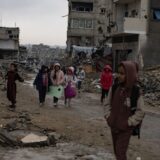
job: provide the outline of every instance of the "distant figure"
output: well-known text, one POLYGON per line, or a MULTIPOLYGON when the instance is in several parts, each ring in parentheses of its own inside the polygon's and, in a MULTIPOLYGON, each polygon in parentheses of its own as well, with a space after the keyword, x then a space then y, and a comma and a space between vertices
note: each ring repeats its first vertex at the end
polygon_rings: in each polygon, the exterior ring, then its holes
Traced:
POLYGON ((109 92, 109 93, 105 107, 104 105, 105 114, 104 116, 111 130, 114 151, 116 158, 116 160, 127 160, 127 156, 126 155, 131 135, 138 135, 139 137, 139 131, 137 130, 141 124, 144 117, 144 111, 141 109, 144 107, 144 103, 140 88, 137 84, 137 71, 138 71, 135 64, 131 61, 124 61, 122 62, 121 62, 118 68, 118 80, 112 87, 109 92))
POLYGON ((77 83, 78 87, 78 91, 80 94, 81 87, 82 89, 82 84, 85 78, 85 71, 84 71, 82 66, 80 66, 78 72, 77 73, 78 85, 77 83))
POLYGON ((64 87, 65 95, 65 106, 68 105, 68 107, 71 107, 71 99, 76 96, 76 85, 77 79, 75 75, 74 74, 74 68, 72 67, 68 67, 65 77, 65 89, 64 87))
POLYGON ((103 105, 103 102, 106 96, 108 96, 108 94, 109 90, 112 85, 112 68, 108 65, 106 65, 103 70, 101 75, 100 80, 102 90, 101 94, 102 92, 101 97, 101 102, 103 105))
MULTIPOLYGON (((61 89, 62 84, 63 86, 64 80, 64 74, 62 70, 61 71, 61 67, 59 63, 55 63, 54 66, 54 71, 53 69, 50 76, 53 87, 55 86, 60 88, 61 89)), ((53 99, 54 107, 57 107, 58 103, 58 97, 54 96, 53 95, 53 99)))
POLYGON ((40 106, 44 105, 45 101, 46 94, 48 89, 48 74, 47 70, 48 72, 48 67, 43 65, 42 66, 33 83, 34 86, 36 86, 36 88, 39 94, 39 106, 40 106))
POLYGON ((17 80, 21 82, 25 82, 24 81, 19 75, 17 71, 17 65, 13 63, 11 63, 10 66, 9 71, 8 71, 6 76, 7 84, 7 97, 10 102, 11 102, 11 106, 10 104, 9 108, 12 112, 13 111, 15 110, 16 106, 16 85, 15 81, 17 80))

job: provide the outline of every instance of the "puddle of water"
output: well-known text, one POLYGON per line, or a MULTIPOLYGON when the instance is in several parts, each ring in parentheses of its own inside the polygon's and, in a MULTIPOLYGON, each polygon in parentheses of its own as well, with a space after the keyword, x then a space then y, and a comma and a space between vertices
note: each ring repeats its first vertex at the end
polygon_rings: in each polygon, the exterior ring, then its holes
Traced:
POLYGON ((57 144, 57 147, 53 148, 52 147, 46 148, 39 148, 33 149, 35 148, 16 149, 11 149, 4 152, 4 149, 0 150, 0 159, 3 160, 11 160, 9 159, 16 160, 115 160, 113 155, 105 150, 98 148, 93 148, 82 145, 79 145, 71 143, 60 143, 62 144, 57 144))

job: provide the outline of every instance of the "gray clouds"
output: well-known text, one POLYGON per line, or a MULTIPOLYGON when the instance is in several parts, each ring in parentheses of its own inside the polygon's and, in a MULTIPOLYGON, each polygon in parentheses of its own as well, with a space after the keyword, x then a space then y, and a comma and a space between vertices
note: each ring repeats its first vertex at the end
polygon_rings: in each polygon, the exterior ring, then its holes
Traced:
POLYGON ((3 25, 7 26, 11 26, 12 25, 16 22, 17 26, 19 26, 21 30, 21 42, 24 43, 42 43, 40 42, 52 44, 50 43, 62 44, 64 45, 66 40, 67 18, 63 18, 60 16, 66 15, 68 11, 67 5, 68 1, 66 0, 0 0, 0 14, 3 18, 3 25))

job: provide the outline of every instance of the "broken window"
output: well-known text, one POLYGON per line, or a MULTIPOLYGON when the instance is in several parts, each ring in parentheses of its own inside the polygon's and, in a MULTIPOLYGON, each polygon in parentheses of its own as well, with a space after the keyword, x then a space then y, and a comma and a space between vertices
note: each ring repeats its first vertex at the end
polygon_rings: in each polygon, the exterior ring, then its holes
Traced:
POLYGON ((9 38, 12 39, 13 37, 13 35, 9 35, 9 38))
POLYGON ((93 11, 93 3, 77 2, 72 2, 72 11, 76 11, 85 12, 89 12, 93 11))
POLYGON ((8 30, 8 34, 12 34, 12 30, 8 30))
POLYGON ((131 13, 131 17, 137 17, 138 13, 136 10, 132 10, 131 13))
POLYGON ((101 26, 98 28, 98 30, 99 34, 103 34, 103 30, 101 26))
POLYGON ((153 19, 156 20, 160 20, 160 9, 154 9, 153 12, 153 19))
POLYGON ((91 20, 86 20, 86 28, 90 29, 93 28, 93 21, 91 20))
POLYGON ((101 11, 100 13, 102 14, 105 14, 106 10, 105 8, 101 8, 100 12, 101 11))

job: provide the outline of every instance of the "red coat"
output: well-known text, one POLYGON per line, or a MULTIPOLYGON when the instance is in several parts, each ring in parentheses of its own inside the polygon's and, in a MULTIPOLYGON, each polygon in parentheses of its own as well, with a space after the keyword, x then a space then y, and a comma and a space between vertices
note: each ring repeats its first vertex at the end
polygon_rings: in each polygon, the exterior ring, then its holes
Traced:
POLYGON ((112 85, 112 68, 108 65, 106 65, 101 75, 100 81, 102 88, 102 89, 109 90, 109 89, 112 85))

